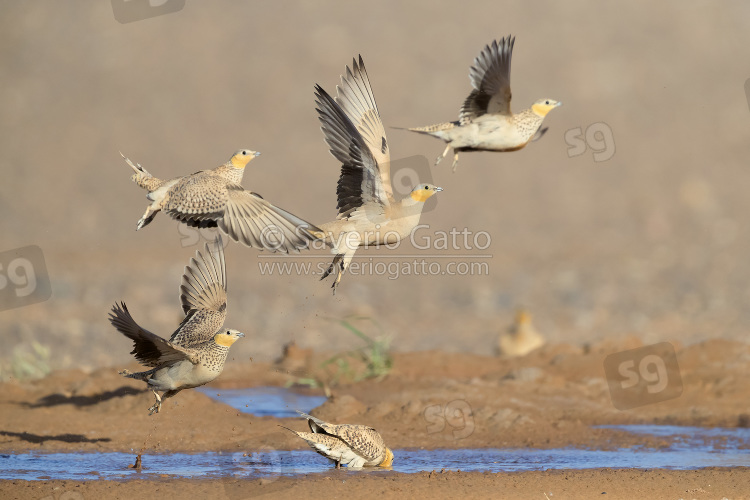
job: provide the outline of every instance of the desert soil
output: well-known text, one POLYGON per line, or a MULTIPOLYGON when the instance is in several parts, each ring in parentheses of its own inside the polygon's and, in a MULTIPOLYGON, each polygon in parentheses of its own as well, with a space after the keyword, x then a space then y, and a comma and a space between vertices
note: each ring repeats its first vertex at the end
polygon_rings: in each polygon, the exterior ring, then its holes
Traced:
MULTIPOLYGON (((522 358, 511 359, 439 352, 397 354, 392 372, 380 380, 330 383, 331 398, 311 413, 329 421, 366 423, 380 430, 391 448, 427 448, 439 453, 442 448, 510 447, 611 449, 638 446, 658 448, 670 445, 669 439, 634 435, 615 430, 591 429, 594 425, 642 423, 728 427, 747 426, 748 389, 743 376, 750 367, 750 346, 720 339, 677 349, 684 392, 676 399, 625 411, 613 408, 603 370, 605 355, 640 346, 639 340, 631 338, 618 342, 605 342, 580 348, 567 345, 546 346, 522 358), (468 411, 439 432, 431 432, 424 409, 457 401, 468 411)), ((173 452, 291 450, 307 447, 277 424, 303 429, 303 420, 253 416, 240 412, 195 391, 184 391, 165 404, 162 412, 151 417, 146 410, 153 398, 138 383, 118 376, 115 367, 86 372, 78 370, 60 371, 38 381, 4 383, 0 388, 0 451, 14 453, 29 451, 113 451, 142 453, 146 464, 149 454, 173 452)), ((607 498, 667 497, 714 498, 739 498, 747 492, 750 476, 744 468, 691 471, 606 470, 530 472, 505 474, 428 471, 420 474, 332 472, 300 479, 208 481, 166 478, 158 481, 95 481, 80 485, 70 481, 3 481, 0 486, 4 498, 36 498, 71 491, 90 496, 127 497, 156 489, 167 498, 198 494, 217 495, 219 490, 235 499, 234 487, 248 496, 268 493, 270 498, 291 495, 301 498, 315 498, 332 488, 337 494, 381 491, 385 497, 397 498, 407 490, 416 498, 452 497, 463 492, 472 497, 495 497, 542 498, 545 492, 565 498, 607 493, 607 498)), ((242 363, 231 359, 226 371, 213 385, 218 394, 225 388, 286 384, 305 373, 326 381, 327 372, 318 368, 327 355, 301 349, 288 349, 287 356, 274 363, 242 363)))

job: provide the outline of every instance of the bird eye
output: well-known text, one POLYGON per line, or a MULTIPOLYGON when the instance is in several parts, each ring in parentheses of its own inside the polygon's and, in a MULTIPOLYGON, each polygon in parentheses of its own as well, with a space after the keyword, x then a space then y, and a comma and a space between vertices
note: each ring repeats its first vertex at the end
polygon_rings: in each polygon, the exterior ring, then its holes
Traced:
POLYGON ((424 186, 426 187, 423 189, 428 190, 431 188, 429 186, 424 186))
POLYGON ((548 105, 551 103, 547 100, 546 102, 545 100, 545 104, 548 105))
POLYGON ((242 155, 246 155, 247 153, 248 152, 244 151, 243 150, 242 155))
POLYGON ((228 331, 227 330, 226 335, 230 335, 230 331, 228 331))

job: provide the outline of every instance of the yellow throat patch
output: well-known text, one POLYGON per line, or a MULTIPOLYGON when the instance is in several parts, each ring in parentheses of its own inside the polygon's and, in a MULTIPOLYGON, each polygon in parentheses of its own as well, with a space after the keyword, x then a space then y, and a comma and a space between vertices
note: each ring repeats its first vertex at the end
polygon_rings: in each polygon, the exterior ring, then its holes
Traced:
POLYGON ((393 462, 394 456, 392 451, 388 448, 386 448, 386 456, 384 460, 377 466, 380 467, 391 467, 393 462))
POLYGON ((424 202, 428 199, 433 195, 435 191, 431 190, 423 189, 419 189, 421 190, 411 191, 410 195, 412 199, 418 202, 424 202))
POLYGON ((532 107, 533 112, 538 115, 544 117, 553 109, 557 106, 552 105, 538 104, 533 104, 532 107))
POLYGON ((214 336, 214 340, 217 344, 222 346, 229 347, 239 338, 233 335, 228 335, 225 333, 219 333, 214 336))
POLYGON ((241 169, 245 167, 254 157, 253 155, 235 155, 230 160, 231 164, 236 168, 241 169))

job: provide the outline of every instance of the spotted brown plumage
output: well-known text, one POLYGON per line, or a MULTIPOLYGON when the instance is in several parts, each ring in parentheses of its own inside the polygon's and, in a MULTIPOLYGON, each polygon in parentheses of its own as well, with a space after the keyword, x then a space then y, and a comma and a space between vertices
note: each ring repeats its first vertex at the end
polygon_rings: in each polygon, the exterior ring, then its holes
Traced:
POLYGON ((393 452, 386 446, 382 437, 374 428, 364 425, 342 424, 334 424, 328 423, 302 412, 297 411, 302 417, 306 419, 311 432, 300 432, 284 427, 306 441, 311 448, 335 463, 337 469, 343 464, 353 468, 359 468, 368 466, 391 467, 394 457, 393 452))
POLYGON ((436 165, 447 155, 452 147, 454 151, 453 171, 458 165, 458 153, 464 151, 490 151, 507 152, 522 149, 530 142, 542 136, 547 129, 540 129, 544 119, 551 110, 563 103, 550 99, 540 99, 533 103, 531 107, 516 114, 512 113, 510 106, 512 94, 510 84, 511 61, 515 38, 510 36, 486 45, 475 59, 469 74, 473 89, 463 103, 459 113, 459 120, 421 127, 408 128, 408 130, 442 139, 447 145, 444 151, 436 160, 436 165))
POLYGON ((163 211, 176 220, 194 227, 217 227, 233 239, 253 248, 290 253, 308 247, 311 241, 318 239, 319 229, 302 219, 270 203, 257 194, 246 190, 240 185, 246 165, 260 153, 242 148, 234 154, 227 162, 213 169, 200 171, 189 175, 166 180, 157 179, 139 164, 135 164, 123 155, 126 163, 135 171, 131 179, 139 186, 149 191, 147 198, 152 202, 138 223, 136 230, 140 230, 151 222, 159 211, 163 211))
POLYGON ((163 400, 173 396, 182 390, 201 386, 215 379, 222 371, 231 345, 245 334, 236 330, 223 327, 226 310, 226 276, 223 246, 220 238, 211 244, 206 244, 203 252, 198 251, 185 270, 180 288, 182 308, 186 316, 171 337, 167 340, 139 326, 130 314, 124 302, 114 305, 109 317, 111 324, 121 333, 133 341, 134 346, 131 352, 139 362, 152 369, 134 374, 126 370, 120 372, 123 376, 145 381, 157 400, 149 409, 150 413, 159 412, 163 400), (160 396, 157 391, 164 392, 160 396))
POLYGON ((332 154, 341 164, 341 171, 337 186, 337 219, 319 226, 336 257, 321 278, 322 279, 337 271, 332 286, 333 294, 357 249, 362 246, 394 243, 409 236, 418 223, 426 200, 442 188, 429 184, 420 184, 414 187, 410 195, 401 200, 394 199, 390 173, 390 152, 384 129, 361 55, 358 61, 354 60, 351 69, 347 67, 334 99, 319 85, 315 86, 316 106, 325 140, 332 154))

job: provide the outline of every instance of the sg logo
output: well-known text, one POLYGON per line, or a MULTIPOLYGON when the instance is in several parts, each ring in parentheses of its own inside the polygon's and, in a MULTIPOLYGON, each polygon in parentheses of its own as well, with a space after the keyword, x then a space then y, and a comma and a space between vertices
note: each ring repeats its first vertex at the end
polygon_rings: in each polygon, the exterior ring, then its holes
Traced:
POLYGON ((0 311, 45 301, 51 297, 51 287, 43 255, 41 249, 34 245, 0 253, 0 311))
POLYGON ((185 4, 185 0, 111 0, 112 7, 114 16, 117 21, 122 24, 133 22, 172 13, 182 10, 185 4))
MULTIPOLYGON (((417 185, 425 183, 433 183, 432 171, 429 160, 424 156, 418 155, 414 155, 409 157, 391 160, 389 167, 394 198, 398 201, 409 196, 411 192, 417 185)), ((439 196, 432 196, 425 202, 422 213, 425 213, 435 209, 439 196)), ((380 219, 380 214, 376 214, 378 222, 380 219)))
POLYGON ((683 387, 674 347, 666 342, 612 354, 606 357, 604 363, 604 368, 610 391, 610 395, 614 406, 620 410, 625 410, 656 403, 676 398, 682 394, 683 387))
POLYGON ((602 162, 611 159, 615 153, 615 144, 613 132, 609 126, 603 122, 599 122, 591 124, 587 127, 584 133, 581 127, 570 129, 565 134, 565 140, 569 147, 568 152, 569 158, 582 155, 590 148, 594 151, 593 156, 595 162, 602 162))
POLYGON ((463 439, 471 435, 474 431, 475 426, 472 409, 466 401, 462 400, 454 400, 443 406, 439 404, 426 407, 424 411, 424 419, 429 424, 426 429, 428 434, 437 433, 443 431, 447 423, 453 429, 452 433, 455 440, 463 439))

